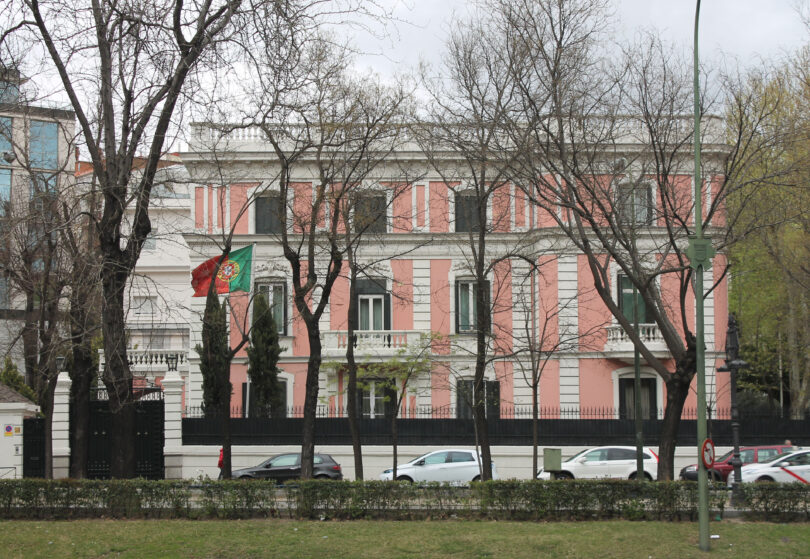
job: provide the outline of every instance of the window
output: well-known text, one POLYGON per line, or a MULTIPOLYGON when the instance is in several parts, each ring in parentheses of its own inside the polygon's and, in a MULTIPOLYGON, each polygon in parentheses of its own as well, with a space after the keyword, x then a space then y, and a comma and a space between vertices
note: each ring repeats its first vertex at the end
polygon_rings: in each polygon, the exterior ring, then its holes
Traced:
POLYGON ((584 462, 598 462, 607 461, 608 449, 599 449, 589 452, 584 455, 584 462))
POLYGON ((479 202, 478 197, 473 194, 456 192, 455 195, 455 232, 476 232, 480 230, 479 215, 479 202))
POLYGON ((387 292, 385 278, 357 280, 355 287, 357 299, 356 304, 358 311, 358 330, 390 330, 391 310, 390 293, 387 292))
POLYGON ((0 309, 9 309, 10 307, 9 285, 8 278, 4 276, 0 276, 0 309))
POLYGON ((152 251, 156 250, 156 246, 157 234, 158 230, 153 226, 150 232, 144 241, 142 249, 146 251, 152 251))
MULTIPOLYGON (((8 117, 0 117, 0 156, 7 152, 13 153, 12 134, 12 118, 8 117)), ((9 163, 5 159, 0 161, 0 165, 5 165, 9 163)), ((0 82, 0 87, 2 87, 2 82, 0 82)))
POLYGON ((242 413, 243 417, 267 417, 280 418, 287 417, 287 380, 279 378, 277 381, 279 393, 279 402, 277 408, 268 410, 263 412, 257 408, 255 394, 249 381, 242 383, 242 413))
POLYGON ((364 381, 365 386, 357 390, 357 400, 360 406, 361 417, 371 419, 384 417, 389 418, 394 414, 397 401, 396 391, 392 387, 389 381, 378 379, 364 381))
POLYGON ((5 80, 0 80, 0 103, 16 103, 19 99, 19 85, 5 80))
POLYGON ((279 335, 287 335, 287 328, 286 282, 269 282, 257 284, 256 289, 257 294, 266 298, 276 325, 276 328, 279 335))
MULTIPOLYGON (((461 419, 473 419, 474 390, 474 380, 459 380, 456 387, 457 397, 457 417, 461 419)), ((485 413, 486 417, 490 419, 498 419, 500 416, 500 393, 498 381, 483 381, 485 413)))
POLYGON ((454 451, 450 453, 450 459, 447 461, 455 463, 471 462, 476 461, 471 452, 466 452, 454 451))
MULTIPOLYGON (((456 333, 468 333, 477 331, 476 319, 477 315, 477 288, 475 280, 460 280, 456 282, 456 333)), ((489 304, 489 283, 487 280, 486 285, 485 300, 488 307, 489 304)))
POLYGON ((0 169, 0 217, 8 215, 8 206, 10 201, 11 187, 11 176, 12 178, 11 170, 7 169, 0 169))
POLYGON ((29 151, 29 162, 32 168, 49 169, 56 169, 58 166, 58 150, 57 123, 32 120, 30 124, 29 151))
MULTIPOLYGON (((657 407, 656 380, 652 378, 641 378, 641 411, 642 419, 648 420, 653 419, 657 419, 657 407)), ((621 419, 635 419, 635 387, 634 378, 621 378, 619 381, 620 405, 619 414, 621 419)))
POLYGON ((133 298, 131 308, 134 315, 139 316, 147 316, 156 314, 157 304, 157 298, 150 296, 135 296, 133 298))
POLYGON ((646 182, 641 184, 627 183, 622 183, 617 186, 617 205, 620 218, 623 223, 632 223, 638 225, 648 225, 652 223, 652 185, 646 182))
POLYGON ((49 220, 49 215, 57 209, 54 208, 55 196, 57 194, 56 181, 56 175, 45 172, 33 172, 30 176, 30 211, 33 213, 39 213, 43 222, 49 220))
POLYGON ((378 194, 365 194, 357 198, 355 203, 354 222, 354 228, 356 232, 379 233, 386 233, 387 229, 386 210, 386 197, 384 193, 378 194))
POLYGON ((626 318, 632 322, 634 321, 634 310, 637 306, 638 317, 637 315, 638 323, 643 324, 648 322, 645 303, 640 293, 636 291, 635 303, 634 300, 633 284, 629 277, 619 273, 617 277, 618 289, 618 301, 619 307, 626 318))
POLYGON ((448 456, 449 452, 438 452, 428 456, 424 458, 425 465, 437 464, 441 464, 449 462, 448 456))
POLYGON ((282 231, 282 218, 285 207, 279 193, 273 193, 256 198, 255 203, 255 232, 258 234, 280 234, 282 231))
POLYGON ((359 317, 358 326, 360 330, 383 330, 384 316, 384 295, 360 295, 358 299, 359 307, 359 317))

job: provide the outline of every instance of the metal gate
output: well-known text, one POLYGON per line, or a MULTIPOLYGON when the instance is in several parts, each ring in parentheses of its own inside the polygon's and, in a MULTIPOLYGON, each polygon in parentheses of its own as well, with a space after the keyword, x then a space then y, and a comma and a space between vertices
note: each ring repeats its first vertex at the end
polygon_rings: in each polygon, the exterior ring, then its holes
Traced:
POLYGON ((45 419, 40 417, 26 418, 23 421, 23 477, 29 478, 32 477, 43 478, 45 474, 45 419))
MULTIPOLYGON (((135 402, 136 416, 136 436, 134 442, 136 463, 135 476, 149 479, 164 479, 164 458, 163 454, 164 436, 164 404, 161 392, 155 392, 135 402)), ((89 479, 109 479, 111 470, 110 415, 107 399, 95 399, 90 401, 90 409, 87 474, 89 479)), ((100 391, 99 397, 107 396, 100 391)))

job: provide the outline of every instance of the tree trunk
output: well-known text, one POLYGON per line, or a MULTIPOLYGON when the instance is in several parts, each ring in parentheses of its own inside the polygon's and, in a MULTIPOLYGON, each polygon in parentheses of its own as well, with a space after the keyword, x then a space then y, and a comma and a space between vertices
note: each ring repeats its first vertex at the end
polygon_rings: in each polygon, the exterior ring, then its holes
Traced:
POLYGON ((317 410, 319 383, 319 372, 322 359, 321 354, 321 344, 319 328, 316 320, 313 324, 307 324, 310 354, 307 366, 307 373, 305 385, 305 394, 301 459, 301 479, 311 479, 313 471, 315 424, 317 410))
POLYGON ((670 376, 666 383, 667 393, 667 401, 664 416, 661 427, 659 453, 658 472, 658 481, 669 481, 674 479, 674 457, 678 431, 684 404, 689 392, 690 382, 694 375, 676 373, 670 376))
POLYGON ((539 470, 538 457, 539 437, 538 404, 538 396, 537 394, 538 388, 537 384, 533 383, 532 388, 532 443, 533 447, 532 478, 535 478, 539 470))
POLYGON ((105 361, 103 380, 108 392, 108 399, 110 414, 111 478, 135 478, 135 410, 132 398, 131 375, 126 352, 126 340, 123 299, 127 281, 127 275, 123 264, 115 264, 106 259, 102 269, 103 307, 102 322, 105 361))
POLYGON ((87 477, 87 465, 89 442, 90 391, 92 379, 94 375, 91 348, 88 340, 86 344, 82 343, 74 345, 72 349, 73 361, 71 369, 72 412, 71 433, 71 454, 70 477, 76 479, 82 479, 87 477))
POLYGON ((357 382, 357 364, 354 357, 354 338, 357 325, 356 292, 356 269, 352 268, 350 283, 348 311, 348 338, 346 354, 348 379, 347 392, 347 414, 353 449, 356 480, 364 480, 362 454, 362 448, 359 431, 358 419, 357 382))

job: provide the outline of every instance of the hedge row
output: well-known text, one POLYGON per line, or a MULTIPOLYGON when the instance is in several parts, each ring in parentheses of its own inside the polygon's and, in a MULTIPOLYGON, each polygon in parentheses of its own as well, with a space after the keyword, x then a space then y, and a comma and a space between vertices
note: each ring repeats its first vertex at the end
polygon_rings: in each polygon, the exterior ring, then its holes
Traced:
MULTIPOLYGON (((559 482, 529 481, 493 481, 462 487, 439 484, 418 485, 375 481, 355 482, 308 481, 279 487, 265 481, 157 481, 135 480, 90 481, 25 479, 21 480, 0 480, 0 518, 42 518, 55 519, 88 517, 139 518, 232 518, 269 517, 349 519, 362 518, 400 519, 449 518, 477 518, 526 520, 639 519, 688 520, 697 517, 697 484, 680 482, 658 483, 627 481, 581 481, 559 482)), ((756 484, 743 487, 750 513, 761 519, 810 519, 810 488, 798 485, 756 484)), ((710 509, 723 514, 728 496, 726 489, 712 488, 710 492, 710 509)))

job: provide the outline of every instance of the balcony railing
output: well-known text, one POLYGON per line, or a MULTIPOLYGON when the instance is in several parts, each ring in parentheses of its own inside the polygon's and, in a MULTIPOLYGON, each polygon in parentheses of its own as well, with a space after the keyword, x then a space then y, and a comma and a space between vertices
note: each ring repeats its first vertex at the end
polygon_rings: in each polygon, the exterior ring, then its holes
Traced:
MULTIPOLYGON (((187 351, 179 349, 135 349, 129 348, 127 351, 127 357, 130 367, 141 372, 148 371, 165 372, 168 368, 167 358, 177 356, 177 367, 186 366, 188 361, 187 351)), ((104 364, 104 355, 103 350, 99 350, 99 370, 103 372, 104 364)))
MULTIPOLYGON (((355 330, 353 340, 355 350, 360 352, 384 355, 392 355, 401 349, 417 342, 420 336, 420 332, 416 331, 374 330, 355 330)), ((344 353, 350 343, 348 331, 327 331, 322 334, 323 349, 331 354, 344 353)))
MULTIPOLYGON (((621 325, 611 325, 606 327, 607 333, 607 339, 605 349, 606 352, 622 353, 633 352, 634 348, 631 340, 621 325)), ((639 336, 647 348, 653 352, 664 352, 668 351, 665 343, 657 324, 638 324, 639 336)))

